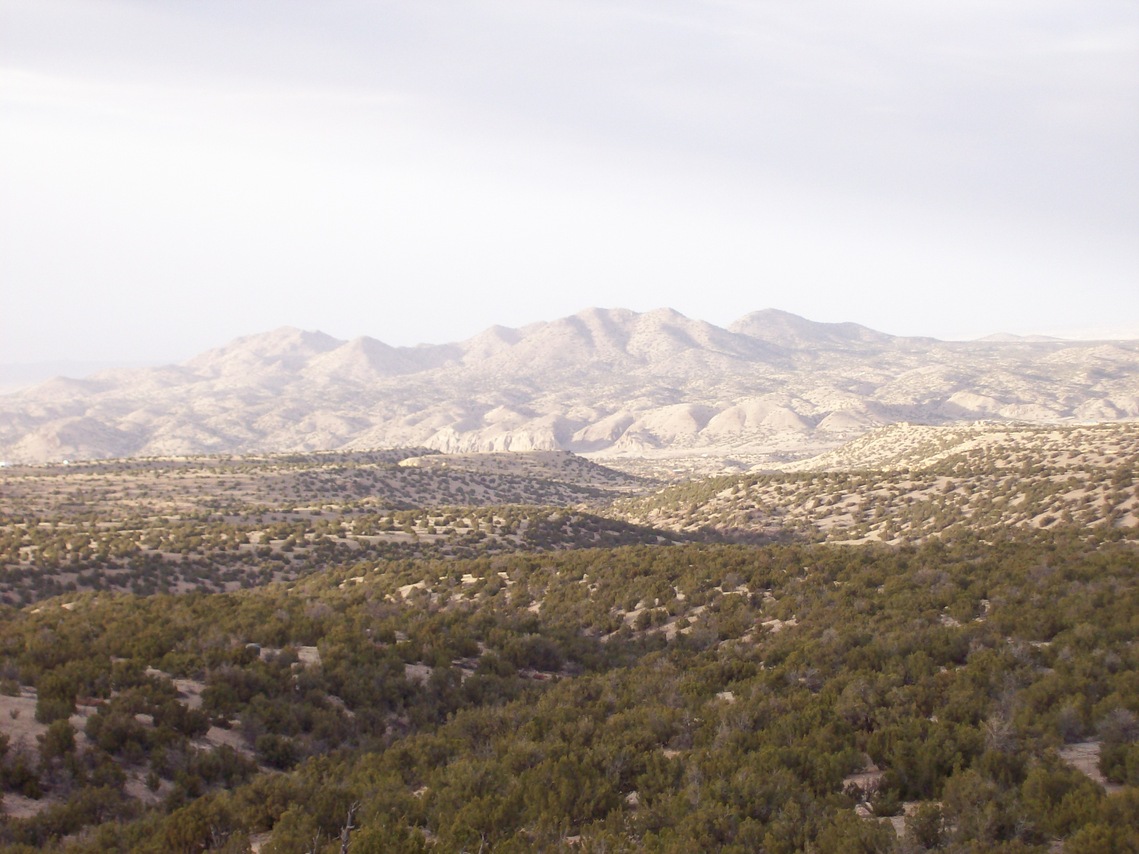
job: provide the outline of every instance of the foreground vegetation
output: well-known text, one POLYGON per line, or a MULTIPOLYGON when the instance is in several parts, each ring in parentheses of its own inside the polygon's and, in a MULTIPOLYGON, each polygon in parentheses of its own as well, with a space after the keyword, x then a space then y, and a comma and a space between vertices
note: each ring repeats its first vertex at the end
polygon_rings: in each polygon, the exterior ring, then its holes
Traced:
POLYGON ((244 850, 252 837, 267 851, 339 850, 341 831, 350 824, 350 851, 479 850, 823 850, 1044 850, 1056 839, 1070 851, 1131 850, 1139 843, 1139 598, 1134 547, 1069 532, 1025 540, 939 542, 907 549, 800 546, 670 546, 359 566, 316 574, 295 585, 208 596, 84 596, 6 617, 0 639, 8 693, 35 686, 42 733, 35 744, 5 744, 4 788, 51 804, 33 817, 7 820, 1 831, 12 850, 244 850), (1098 740, 1103 773, 1123 787, 1111 793, 1060 759, 1066 743, 1098 740), (855 812, 864 800, 871 815, 890 816, 911 803, 904 843, 891 826, 855 812))
POLYGON ((280 852, 499 851, 1008 851, 1139 851, 1139 492, 1139 428, 1123 426, 961 437, 921 433, 908 457, 891 438, 844 451, 883 468, 750 475, 658 488, 565 454, 441 458, 419 452, 118 462, 4 471, 0 516, 0 842, 3 851, 280 852))

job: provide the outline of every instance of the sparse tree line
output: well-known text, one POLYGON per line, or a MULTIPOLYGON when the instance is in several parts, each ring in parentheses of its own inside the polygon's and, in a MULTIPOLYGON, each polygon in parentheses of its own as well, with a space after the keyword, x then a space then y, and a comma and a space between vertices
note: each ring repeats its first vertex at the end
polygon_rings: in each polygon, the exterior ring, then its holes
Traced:
POLYGON ((333 509, 318 513, 262 513, 242 522, 206 514, 190 519, 131 519, 116 523, 85 524, 79 521, 13 524, 0 529, 0 600, 15 605, 82 590, 128 590, 139 595, 195 589, 204 592, 217 592, 294 578, 325 568, 366 558, 376 560, 435 555, 457 558, 522 550, 546 550, 659 542, 667 536, 655 530, 584 512, 541 507, 506 506, 397 510, 344 516, 333 509))
POLYGON ((970 531, 974 533, 1008 527, 1090 529, 1107 538, 1139 539, 1139 479, 1139 454, 1113 456, 1099 465, 1050 464, 1029 459, 1016 466, 997 465, 991 449, 963 454, 921 471, 788 473, 722 477, 665 488, 652 496, 618 500, 611 511, 617 516, 691 534, 720 532, 742 538, 762 532, 790 535, 814 541, 873 539, 894 542, 907 542, 970 531))

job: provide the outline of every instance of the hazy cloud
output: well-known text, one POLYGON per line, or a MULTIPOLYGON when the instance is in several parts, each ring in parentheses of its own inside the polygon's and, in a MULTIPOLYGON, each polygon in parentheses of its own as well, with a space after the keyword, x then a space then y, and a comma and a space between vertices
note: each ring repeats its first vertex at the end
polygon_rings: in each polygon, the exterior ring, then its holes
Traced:
POLYGON ((965 337, 993 332, 1139 331, 1139 7, 1129 2, 960 3, 710 2, 136 2, 96 0, 0 0, 0 286, 3 296, 0 360, 178 358, 232 337, 286 323, 345 336, 367 333, 397 344, 468 337, 492 322, 520 324, 600 304, 644 309, 665 305, 720 323, 772 305, 824 320, 855 320, 893 332, 965 337))

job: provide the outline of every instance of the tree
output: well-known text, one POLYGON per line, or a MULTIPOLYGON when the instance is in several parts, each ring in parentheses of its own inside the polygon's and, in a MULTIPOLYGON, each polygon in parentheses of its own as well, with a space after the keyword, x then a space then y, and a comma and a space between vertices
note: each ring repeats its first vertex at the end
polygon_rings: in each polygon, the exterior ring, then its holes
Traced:
POLYGON ((45 763, 55 758, 64 756, 73 752, 75 748, 75 732, 68 720, 58 719, 51 723, 45 733, 39 736, 41 758, 45 763))

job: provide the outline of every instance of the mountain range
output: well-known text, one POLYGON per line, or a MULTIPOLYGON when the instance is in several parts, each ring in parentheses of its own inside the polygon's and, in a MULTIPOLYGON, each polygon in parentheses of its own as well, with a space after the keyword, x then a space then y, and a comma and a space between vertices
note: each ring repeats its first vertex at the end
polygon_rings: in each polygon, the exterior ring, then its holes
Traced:
POLYGON ((1103 421, 1139 418, 1139 341, 1081 342, 1004 337, 964 343, 888 335, 853 323, 819 323, 777 310, 757 311, 724 328, 665 309, 648 312, 593 308, 565 318, 514 329, 494 326, 467 341, 396 348, 366 336, 345 342, 320 332, 285 328, 241 338, 175 366, 102 371, 83 379, 57 378, 0 398, 0 459, 21 463, 91 458, 422 446, 446 452, 559 449, 608 456, 743 458, 760 465, 792 460, 832 448, 877 426, 904 421, 929 424, 982 420, 1030 422, 1103 421))

